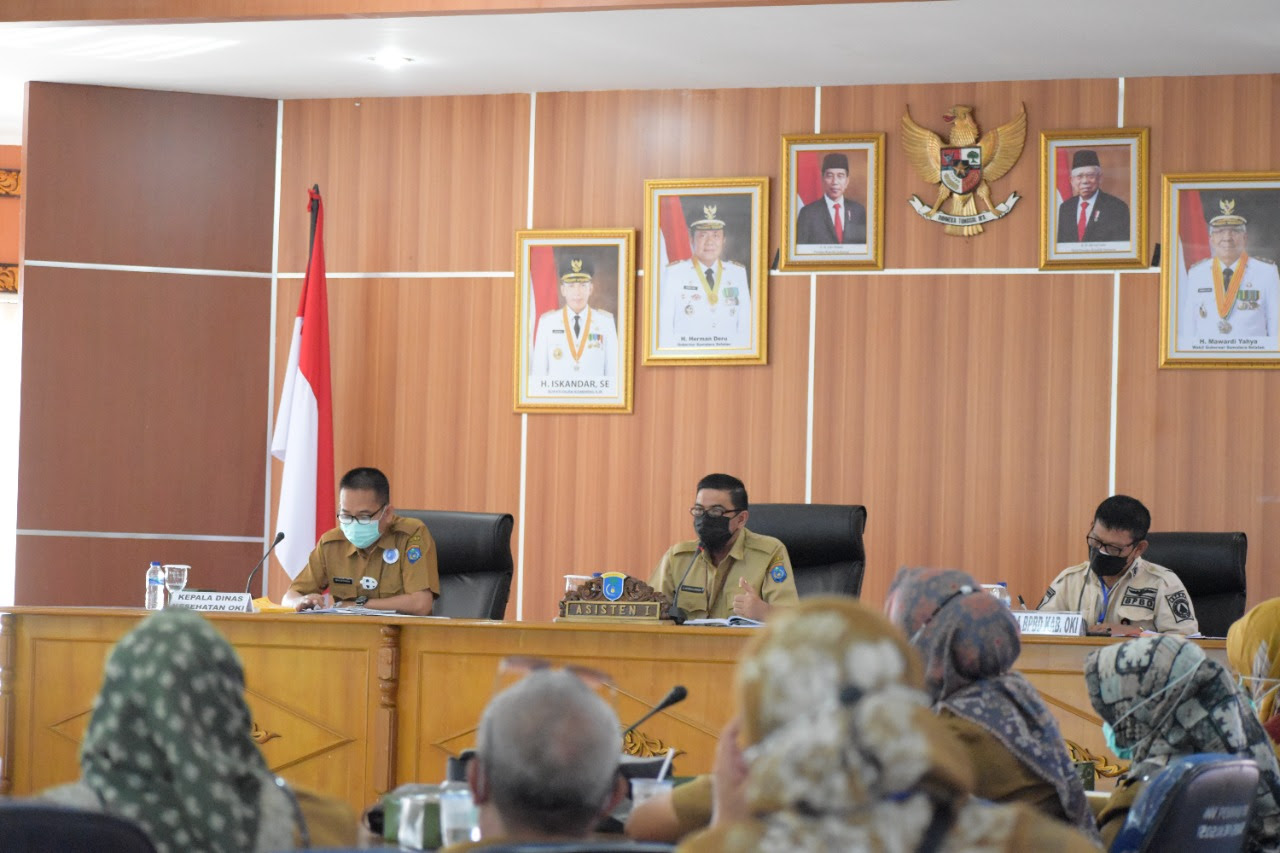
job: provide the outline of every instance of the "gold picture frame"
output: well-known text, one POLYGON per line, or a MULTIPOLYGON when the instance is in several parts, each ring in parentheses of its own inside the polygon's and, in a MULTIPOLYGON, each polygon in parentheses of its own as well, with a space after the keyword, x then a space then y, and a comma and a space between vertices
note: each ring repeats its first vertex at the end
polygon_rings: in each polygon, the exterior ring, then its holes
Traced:
POLYGON ((635 229, 572 229, 568 230, 524 230, 516 232, 516 296, 514 378, 515 412, 597 412, 630 413, 633 405, 635 229))
POLYGON ((645 338, 643 361, 645 365, 712 364, 767 364, 768 223, 768 177, 645 180, 645 338))
POLYGON ((1040 269, 1130 269, 1148 267, 1147 212, 1149 132, 1146 128, 1041 131, 1040 160, 1040 269), (1081 210, 1082 195, 1090 199, 1081 210))
POLYGON ((781 165, 783 217, 779 268, 786 271, 845 271, 884 268, 884 133, 851 134, 792 134, 783 136, 781 165), (838 209, 840 224, 835 220, 838 209))
POLYGON ((1280 172, 1220 172, 1210 173, 1165 174, 1162 185, 1162 233, 1163 261, 1161 265, 1159 360, 1160 368, 1280 368, 1280 225, 1280 172))

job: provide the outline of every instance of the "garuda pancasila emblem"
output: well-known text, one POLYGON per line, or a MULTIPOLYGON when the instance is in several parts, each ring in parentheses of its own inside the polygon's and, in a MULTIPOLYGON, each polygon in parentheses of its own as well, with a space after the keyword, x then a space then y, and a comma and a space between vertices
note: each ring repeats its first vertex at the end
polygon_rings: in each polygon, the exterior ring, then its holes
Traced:
POLYGON ((1014 191, 999 205, 992 204, 989 183, 1003 177, 1018 160, 1025 143, 1027 118, 1024 104, 1019 115, 1004 125, 981 136, 970 106, 956 105, 942 118, 953 125, 945 143, 940 136, 913 121, 908 108, 902 120, 903 148, 912 166, 924 181, 938 185, 938 195, 931 209, 916 195, 909 202, 923 218, 945 224, 946 234, 968 236, 983 233, 982 223, 996 220, 1008 213, 1021 197, 1014 191), (975 195, 983 201, 988 210, 979 215, 975 195), (947 213, 940 213, 941 206, 950 198, 947 213))

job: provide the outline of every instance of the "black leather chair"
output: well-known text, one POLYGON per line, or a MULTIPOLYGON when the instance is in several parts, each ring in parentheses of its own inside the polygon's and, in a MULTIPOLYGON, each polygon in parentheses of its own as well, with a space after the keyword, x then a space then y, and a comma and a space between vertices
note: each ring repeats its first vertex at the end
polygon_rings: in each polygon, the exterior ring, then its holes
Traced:
POLYGON ((862 539, 867 517, 866 507, 858 505, 797 504, 763 504, 750 505, 747 526, 751 531, 779 538, 786 547, 793 567, 798 594, 802 597, 827 594, 844 594, 859 597, 865 568, 865 552, 862 539))
POLYGON ((433 609, 433 615, 461 618, 501 620, 504 616, 514 572, 511 544, 513 517, 509 514, 397 509, 399 515, 418 519, 424 522, 436 544, 441 587, 441 594, 433 609))
POLYGON ((1191 532, 1153 532, 1148 534, 1149 545, 1143 557, 1174 572, 1186 587, 1198 620, 1201 633, 1213 637, 1225 637, 1231 624, 1245 613, 1247 585, 1246 574, 1247 536, 1242 532, 1213 533, 1191 532))
POLYGON ((155 849, 149 838, 137 824, 119 817, 30 800, 0 801, 0 848, 9 853, 155 853, 155 849))

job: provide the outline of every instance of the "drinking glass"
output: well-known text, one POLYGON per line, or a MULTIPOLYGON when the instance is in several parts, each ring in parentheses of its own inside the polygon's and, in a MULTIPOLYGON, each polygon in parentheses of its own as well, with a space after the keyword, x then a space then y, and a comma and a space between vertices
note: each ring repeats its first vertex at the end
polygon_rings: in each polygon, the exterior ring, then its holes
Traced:
POLYGON ((184 589, 187 582, 188 573, 190 566, 179 564, 164 564, 165 586, 169 593, 169 601, 171 602, 173 594, 180 592, 184 589))

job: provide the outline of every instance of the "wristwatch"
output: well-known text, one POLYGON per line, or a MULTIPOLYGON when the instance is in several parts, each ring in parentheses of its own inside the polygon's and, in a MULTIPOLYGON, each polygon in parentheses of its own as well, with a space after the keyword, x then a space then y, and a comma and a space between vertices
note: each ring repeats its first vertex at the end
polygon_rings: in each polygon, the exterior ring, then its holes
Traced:
POLYGON ((368 596, 362 595, 354 599, 354 606, 364 606, 368 600, 368 596))

